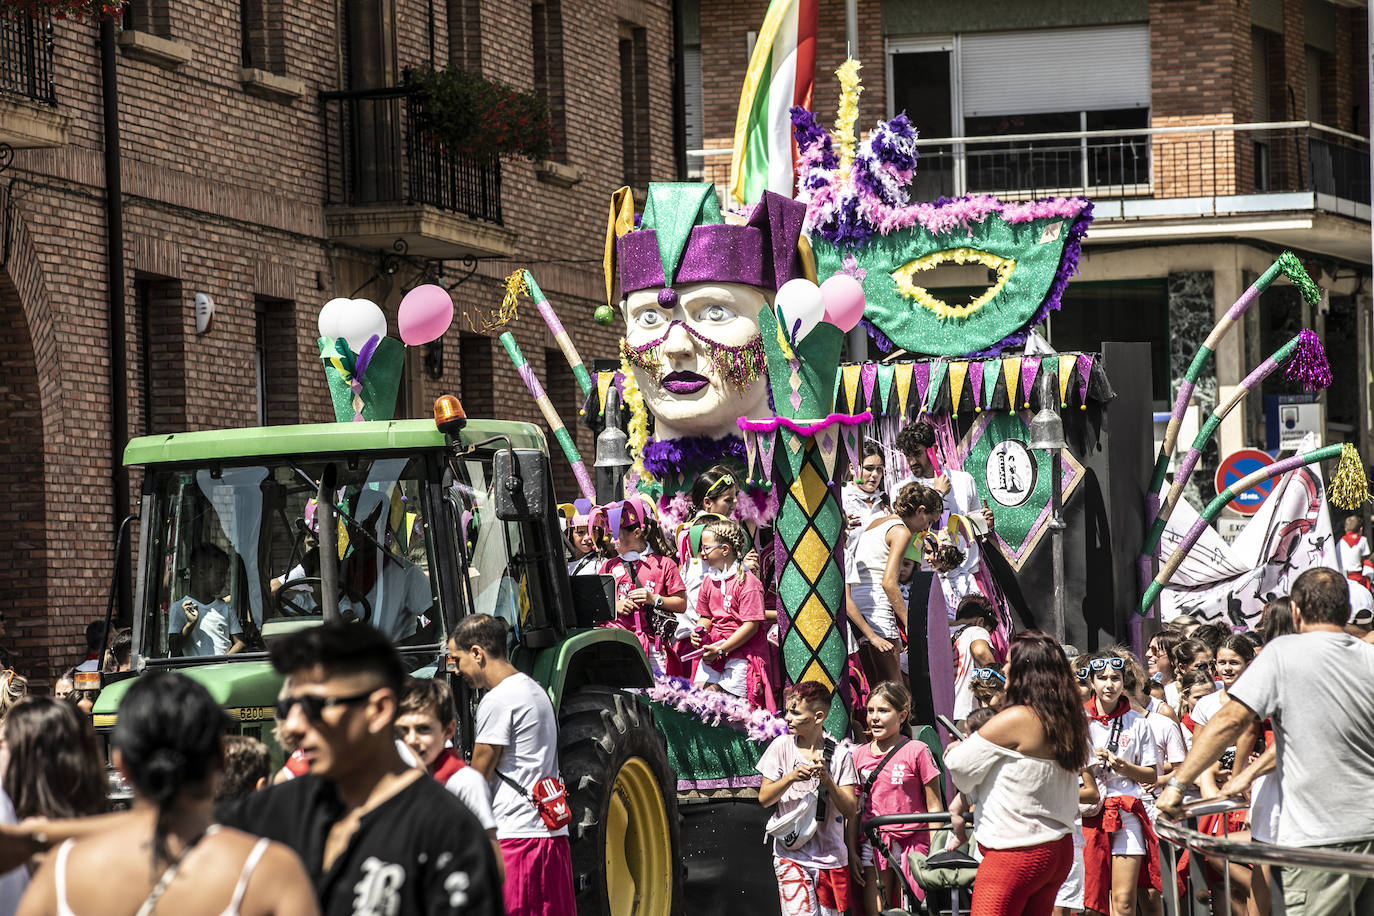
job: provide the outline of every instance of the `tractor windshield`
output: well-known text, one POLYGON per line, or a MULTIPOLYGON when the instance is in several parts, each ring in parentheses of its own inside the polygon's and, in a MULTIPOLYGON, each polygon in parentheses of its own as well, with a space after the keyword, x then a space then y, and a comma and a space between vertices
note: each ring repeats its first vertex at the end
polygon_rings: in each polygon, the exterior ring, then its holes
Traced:
MULTIPOLYGON (((255 464, 152 471, 146 490, 152 502, 146 521, 153 525, 145 566, 141 654, 147 659, 213 657, 264 650, 274 637, 321 622, 320 560, 317 543, 316 487, 324 462, 275 459, 255 464)), ((444 629, 431 572, 433 551, 423 503, 423 457, 403 456, 335 460, 337 480, 339 610, 342 618, 363 620, 383 630, 402 646, 436 643, 444 629)))

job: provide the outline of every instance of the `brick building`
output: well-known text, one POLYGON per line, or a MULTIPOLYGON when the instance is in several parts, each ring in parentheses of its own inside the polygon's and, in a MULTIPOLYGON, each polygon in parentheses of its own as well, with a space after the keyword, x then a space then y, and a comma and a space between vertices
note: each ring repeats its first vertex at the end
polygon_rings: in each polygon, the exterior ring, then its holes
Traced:
MULTIPOLYGON (((100 29, 94 22, 0 20, 0 141, 16 149, 0 180, 0 386, 6 421, 0 434, 0 598, 20 670, 42 679, 80 659, 81 628, 104 611, 112 565, 116 429, 110 354, 117 347, 126 355, 128 434, 329 420, 332 416, 315 340, 317 309, 335 295, 370 297, 393 317, 403 292, 427 276, 450 285, 461 313, 479 315, 498 306, 506 273, 528 266, 558 309, 586 360, 614 357, 617 333, 589 320, 602 296, 601 255, 609 190, 676 175, 671 7, 668 0, 483 0, 241 0, 134 0, 117 34, 118 162, 122 185, 124 338, 111 341, 100 29), (551 161, 464 164, 418 145, 410 98, 399 87, 407 68, 460 67, 545 96, 561 138, 551 161), (213 297, 216 312, 208 333, 195 333, 195 294, 213 297)), ((471 330, 461 315, 439 346, 409 349, 398 415, 425 416, 437 393, 460 393, 470 415, 539 420, 516 372, 492 336, 471 330)), ((577 402, 572 375, 533 309, 512 327, 525 355, 573 426, 577 402)))
MULTIPOLYGON (((1095 200, 1095 216, 1076 278, 1046 331, 1060 349, 1095 348, 1103 340, 1143 340, 1154 344, 1154 409, 1167 412, 1180 379, 1213 323, 1284 248, 1296 252, 1328 296, 1319 307, 1304 306, 1293 287, 1275 285, 1224 342, 1189 414, 1192 429, 1240 379, 1303 326, 1318 329, 1341 383, 1299 413, 1329 442, 1354 441, 1371 454, 1371 278, 1366 3, 1319 0, 1103 0, 1099 2, 858 0, 858 57, 862 64, 861 129, 905 109, 921 133, 916 199, 989 192, 1010 199, 1080 193, 1095 200)), ((691 73, 701 71, 699 123, 688 122, 689 167, 725 189, 738 92, 766 0, 695 0, 683 19, 691 73)), ((1247 444, 1271 449, 1281 444, 1277 402, 1293 393, 1275 376, 1228 417, 1219 435, 1222 455, 1247 444)), ((838 88, 833 72, 845 56, 843 2, 820 0, 815 111, 825 124, 833 120, 838 88)), ((930 285, 943 296, 978 295, 987 285, 977 268, 949 266, 930 285)), ((1208 497, 1218 456, 1214 445, 1198 476, 1208 497)))

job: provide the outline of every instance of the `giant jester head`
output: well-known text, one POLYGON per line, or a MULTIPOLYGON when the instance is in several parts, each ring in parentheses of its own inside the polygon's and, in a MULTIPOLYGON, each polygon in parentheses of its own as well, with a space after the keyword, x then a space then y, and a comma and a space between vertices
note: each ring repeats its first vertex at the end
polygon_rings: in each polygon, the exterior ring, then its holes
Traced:
POLYGON ((916 166, 916 132, 904 114, 876 126, 855 156, 834 153, 830 137, 807 110, 793 109, 794 126, 801 153, 801 186, 809 198, 807 221, 821 278, 843 271, 861 279, 866 299, 864 319, 876 344, 884 350, 943 356, 994 355, 1025 340, 1031 328, 1057 307, 1063 290, 1076 268, 1082 238, 1091 219, 1092 204, 1083 198, 1061 198, 1008 204, 988 195, 911 204, 906 191, 916 166), (932 270, 946 263, 982 265, 993 279, 985 291, 966 302, 945 302, 926 289, 932 270))
POLYGON ((638 227, 634 228, 633 203, 626 188, 614 196, 607 245, 607 302, 613 298, 613 262, 618 265, 625 333, 621 354, 632 370, 648 412, 654 416, 659 440, 695 436, 717 438, 738 433, 736 419, 768 413, 764 347, 759 334, 759 312, 770 306, 778 286, 803 273, 798 250, 805 205, 768 192, 749 216, 730 223, 722 215, 712 183, 651 183, 638 227))

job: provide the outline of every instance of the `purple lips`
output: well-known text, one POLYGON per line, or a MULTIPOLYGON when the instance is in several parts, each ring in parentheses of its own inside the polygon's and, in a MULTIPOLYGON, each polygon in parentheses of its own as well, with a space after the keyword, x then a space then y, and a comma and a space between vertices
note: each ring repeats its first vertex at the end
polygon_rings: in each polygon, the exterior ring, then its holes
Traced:
POLYGON ((662 382, 662 387, 671 393, 678 395, 689 395, 701 390, 709 385, 709 379, 695 372, 681 371, 675 371, 665 376, 662 382))

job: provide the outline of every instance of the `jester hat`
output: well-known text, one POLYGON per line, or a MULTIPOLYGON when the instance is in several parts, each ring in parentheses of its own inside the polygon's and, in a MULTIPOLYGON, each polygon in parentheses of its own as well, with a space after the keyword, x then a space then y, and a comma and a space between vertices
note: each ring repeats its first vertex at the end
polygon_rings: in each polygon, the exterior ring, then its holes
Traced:
POLYGON ((625 499, 604 505, 598 505, 591 508, 588 518, 588 526, 606 531, 612 539, 619 539, 622 528, 642 527, 656 518, 651 500, 641 494, 633 494, 625 499))
POLYGON ((650 183, 639 227, 634 227, 633 200, 628 187, 617 190, 612 197, 605 252, 605 273, 608 305, 613 304, 617 266, 622 294, 661 287, 660 303, 668 307, 676 300, 673 285, 702 282, 732 282, 775 291, 791 278, 814 275, 814 263, 802 234, 806 205, 772 192, 765 192, 743 226, 725 222, 712 183, 650 183))
POLYGON ((593 508, 591 501, 585 498, 580 498, 568 503, 560 504, 558 508, 563 521, 564 530, 581 527, 588 526, 589 522, 589 516, 593 508))

